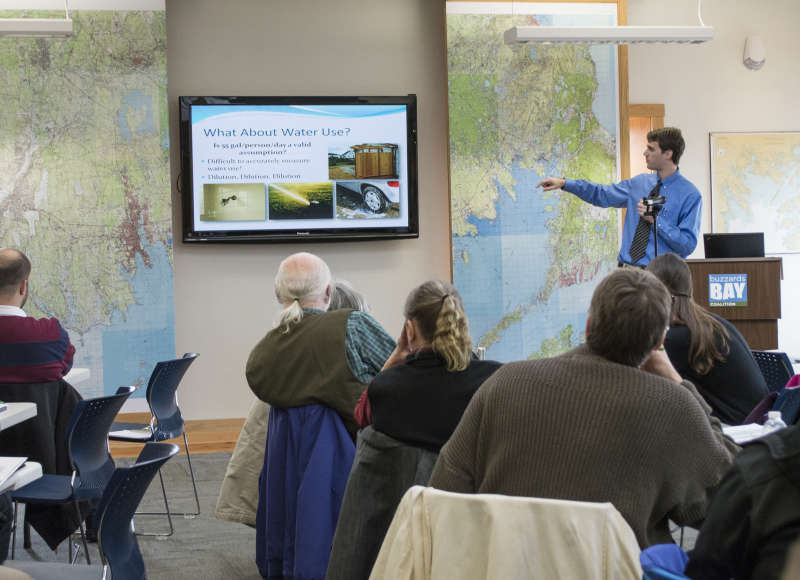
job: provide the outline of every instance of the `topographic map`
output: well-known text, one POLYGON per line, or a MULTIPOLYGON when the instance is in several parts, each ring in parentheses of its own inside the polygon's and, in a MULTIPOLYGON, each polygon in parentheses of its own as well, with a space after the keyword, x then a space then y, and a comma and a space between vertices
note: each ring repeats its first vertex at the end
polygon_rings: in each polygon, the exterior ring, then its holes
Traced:
POLYGON ((577 13, 573 7, 567 14, 500 14, 497 3, 447 3, 447 40, 450 131, 451 205, 454 283, 463 296, 474 342, 487 348, 487 358, 509 361, 557 354, 582 342, 589 301, 596 284, 615 266, 619 242, 617 210, 598 209, 563 191, 545 193, 535 185, 547 175, 575 177, 605 183, 617 179, 617 81, 615 49, 607 46, 567 45, 534 45, 508 46, 503 43, 503 32, 513 25, 615 25, 617 11, 601 13, 586 5, 587 14, 577 13))
POLYGON ((800 189, 800 133, 711 133, 711 171, 713 228, 714 232, 765 232, 765 253, 779 253, 800 252, 800 226, 796 217, 800 211, 800 198, 797 194, 800 189))
MULTIPOLYGON (((30 317, 56 316, 67 330, 76 349, 75 367, 89 367, 92 378, 77 387, 85 397, 114 392, 118 386, 145 382, 155 362, 175 357, 171 209, 168 149, 168 116, 166 94, 166 24, 164 11, 72 11, 75 33, 72 38, 0 39, 0 84, 4 99, 0 112, 0 246, 14 246, 26 252, 33 264, 26 312, 30 317)), ((26 12, 24 17, 54 17, 52 13, 26 12)), ((3 12, 3 17, 20 17, 20 12, 3 12)))

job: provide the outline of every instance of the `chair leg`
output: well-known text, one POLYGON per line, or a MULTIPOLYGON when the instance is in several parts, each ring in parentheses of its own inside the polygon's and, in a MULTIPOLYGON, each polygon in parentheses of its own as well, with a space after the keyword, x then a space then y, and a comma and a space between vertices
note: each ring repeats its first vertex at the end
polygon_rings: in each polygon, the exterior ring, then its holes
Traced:
POLYGON ((163 476, 160 467, 158 473, 160 481, 165 508, 165 512, 136 512, 136 515, 167 515, 169 527, 169 533, 149 533, 135 532, 135 534, 139 536, 158 537, 168 537, 174 534, 174 529, 171 517, 171 513, 169 508, 163 476))
POLYGON ((184 513, 183 516, 196 516, 200 514, 200 508, 198 492, 194 473, 190 455, 187 437, 184 430, 183 436, 185 449, 186 451, 188 464, 193 487, 194 494, 196 507, 196 511, 192 513, 184 513))
MULTIPOLYGON (((199 515, 200 511, 199 496, 189 450, 188 441, 185 432, 183 434, 185 450, 186 450, 188 466, 193 487, 193 491, 195 500, 196 511, 192 512, 171 512, 167 506, 166 512, 136 512, 136 515, 168 515, 170 514, 191 519, 199 515)), ((166 493, 160 469, 159 471, 159 476, 161 479, 162 488, 165 498, 165 505, 167 502, 166 497, 166 493)), ((147 534, 139 534, 143 536, 147 534)))
POLYGON ((31 526, 28 520, 27 516, 28 512, 27 507, 23 516, 23 548, 27 550, 27 549, 31 549, 31 526))
MULTIPOLYGON (((86 559, 88 565, 91 565, 90 557, 86 538, 86 534, 83 520, 79 506, 77 500, 73 499, 73 505, 75 509, 78 520, 81 538, 86 559)), ((70 540, 70 553, 72 549, 70 540)))
POLYGON ((169 529, 169 533, 164 535, 168 536, 173 534, 174 530, 173 524, 167 498, 166 491, 161 470, 159 467, 159 475, 165 507, 166 513, 168 519, 169 529))
POLYGON ((16 535, 17 525, 18 508, 18 504, 15 500, 13 507, 13 513, 12 534, 11 557, 12 560, 15 559, 16 535))

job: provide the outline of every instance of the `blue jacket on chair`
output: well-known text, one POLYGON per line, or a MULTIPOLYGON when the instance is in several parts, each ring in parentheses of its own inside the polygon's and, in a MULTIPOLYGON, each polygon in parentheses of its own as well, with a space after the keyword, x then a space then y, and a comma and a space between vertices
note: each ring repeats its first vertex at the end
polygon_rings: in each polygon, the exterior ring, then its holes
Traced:
POLYGON ((355 453, 355 447, 337 412, 320 404, 286 409, 271 408, 270 412, 264 463, 259 480, 259 497, 256 522, 256 562, 263 578, 282 578, 288 580, 322 580, 325 576, 331 545, 348 477, 355 453))

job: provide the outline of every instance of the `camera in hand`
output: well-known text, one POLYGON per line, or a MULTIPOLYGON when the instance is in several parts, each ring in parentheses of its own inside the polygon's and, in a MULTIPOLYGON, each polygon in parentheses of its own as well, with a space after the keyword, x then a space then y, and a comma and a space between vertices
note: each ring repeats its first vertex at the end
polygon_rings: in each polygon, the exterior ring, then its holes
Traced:
POLYGON ((647 208, 645 215, 650 215, 657 214, 662 208, 666 200, 665 196, 655 196, 653 197, 650 196, 642 198, 642 202, 647 208))

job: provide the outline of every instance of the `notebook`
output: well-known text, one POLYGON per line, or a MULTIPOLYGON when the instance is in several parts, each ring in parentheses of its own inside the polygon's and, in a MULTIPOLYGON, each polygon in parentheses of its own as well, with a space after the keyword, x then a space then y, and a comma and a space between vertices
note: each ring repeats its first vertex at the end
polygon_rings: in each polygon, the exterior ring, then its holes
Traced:
POLYGON ((148 440, 152 435, 152 431, 148 425, 146 427, 138 429, 127 429, 123 430, 113 431, 109 433, 110 436, 119 437, 123 437, 131 439, 148 440))
POLYGON ((0 457, 0 487, 21 467, 23 466, 27 459, 27 457, 0 457))

